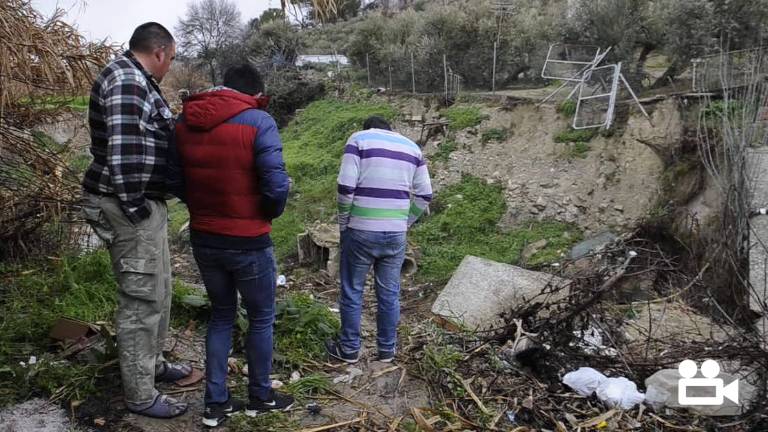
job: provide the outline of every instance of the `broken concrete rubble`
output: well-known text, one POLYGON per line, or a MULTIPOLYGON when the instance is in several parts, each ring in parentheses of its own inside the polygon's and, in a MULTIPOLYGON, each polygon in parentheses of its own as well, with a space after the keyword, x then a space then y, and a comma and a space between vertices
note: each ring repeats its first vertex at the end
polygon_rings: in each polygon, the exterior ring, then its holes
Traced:
MULTIPOLYGON (((738 387, 738 403, 725 398, 721 405, 680 405, 679 400, 680 383, 681 375, 677 369, 664 369, 657 372, 645 380, 646 389, 646 401, 657 411, 665 407, 672 408, 687 408, 702 415, 711 416, 731 416, 743 414, 753 402, 757 394, 756 387, 744 380, 739 380, 738 387)), ((705 387, 686 387, 686 395, 690 397, 712 397, 712 389, 705 387)), ((720 372, 717 378, 723 380, 723 385, 727 386, 736 380, 738 376, 725 372, 720 372)), ((702 378, 701 372, 698 371, 696 378, 702 378)))
MULTIPOLYGON (((297 236, 298 256, 299 264, 306 265, 311 264, 318 265, 327 271, 330 276, 338 279, 340 262, 340 234, 336 225, 315 223, 304 232, 297 236)), ((409 276, 415 273, 417 269, 417 265, 414 250, 409 246, 406 252, 406 256, 403 264, 402 273, 403 276, 409 276)))
POLYGON ((562 298, 567 290, 561 289, 569 285, 570 281, 546 273, 530 271, 514 266, 472 256, 466 256, 432 306, 432 313, 449 322, 471 329, 485 329, 497 327, 504 323, 500 315, 532 301, 544 303, 562 298), (542 294, 547 287, 553 287, 554 294, 542 294))
POLYGON ((589 239, 583 241, 575 245, 571 250, 570 257, 573 260, 577 260, 603 248, 618 239, 615 235, 609 232, 603 232, 589 239))

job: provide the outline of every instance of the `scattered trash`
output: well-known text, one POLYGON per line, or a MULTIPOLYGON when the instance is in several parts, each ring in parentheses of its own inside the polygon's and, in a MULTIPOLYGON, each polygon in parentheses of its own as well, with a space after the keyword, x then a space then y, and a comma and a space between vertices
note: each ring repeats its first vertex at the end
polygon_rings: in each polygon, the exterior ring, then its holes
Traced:
POLYGON ((362 375, 363 371, 357 368, 351 367, 347 369, 347 374, 336 377, 333 381, 334 384, 343 383, 352 383, 355 378, 362 375))
POLYGON ((282 381, 278 380, 272 380, 271 383, 271 388, 274 389, 278 389, 283 387, 284 385, 284 383, 282 381))
POLYGON ((241 371, 242 375, 247 376, 248 376, 248 364, 244 365, 241 371))
POLYGON ((330 307, 328 308, 330 312, 335 313, 340 313, 340 309, 335 307, 330 307))
POLYGON ((513 424, 516 424, 516 412, 511 410, 510 410, 506 412, 506 415, 509 422, 513 424))
POLYGON ((29 361, 28 359, 28 364, 31 365, 35 365, 37 362, 37 357, 35 356, 30 356, 29 361))
POLYGON ((624 377, 608 378, 600 372, 592 368, 586 367, 582 367, 577 370, 566 374, 563 378, 563 382, 581 396, 589 396, 596 393, 599 400, 612 408, 616 407, 627 410, 642 402, 646 398, 642 393, 638 392, 636 384, 624 377))
POLYGON ((286 275, 279 275, 276 282, 277 284, 277 286, 284 286, 287 284, 287 280, 285 276, 286 275))
POLYGON ((229 372, 236 374, 242 371, 241 370, 241 369, 236 358, 230 357, 227 361, 229 372))
POLYGON ((645 395, 641 393, 637 390, 637 385, 633 382, 624 377, 617 377, 615 378, 608 378, 599 385, 596 391, 598 399, 611 408, 617 407, 626 410, 632 409, 636 405, 644 401, 645 395))
POLYGON ((106 420, 103 418, 95 418, 93 421, 94 425, 98 427, 104 427, 106 424, 106 420))
POLYGON ((617 350, 611 347, 608 347, 603 344, 603 337, 599 330, 595 327, 591 327, 586 330, 578 330, 573 332, 575 336, 579 339, 577 343, 571 343, 571 346, 577 346, 583 349, 587 354, 601 354, 610 356, 614 356, 618 354, 617 350))
POLYGON ((322 412, 322 408, 318 403, 314 402, 312 402, 306 406, 307 411, 312 415, 318 415, 322 412))
POLYGON ((628 256, 633 258, 638 256, 637 252, 633 251, 629 251, 628 254, 628 256))
POLYGON ((298 371, 293 371, 290 377, 289 383, 293 383, 297 381, 301 378, 301 373, 298 371))
POLYGON ((563 377, 562 382, 568 386, 581 396, 590 396, 595 392, 602 382, 608 379, 603 374, 592 368, 586 367, 582 367, 577 370, 568 373, 563 377))

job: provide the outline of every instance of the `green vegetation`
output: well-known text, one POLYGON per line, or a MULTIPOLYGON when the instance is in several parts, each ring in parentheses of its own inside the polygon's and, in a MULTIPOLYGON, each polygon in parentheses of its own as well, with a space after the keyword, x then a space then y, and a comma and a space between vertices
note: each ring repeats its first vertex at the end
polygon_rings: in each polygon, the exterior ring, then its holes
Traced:
POLYGON ((574 159, 576 158, 583 159, 587 157, 587 154, 591 149, 588 143, 584 142, 576 142, 567 144, 568 148, 564 151, 563 156, 566 159, 574 159))
POLYGON ((284 364, 296 366, 302 364, 308 360, 319 360, 324 358, 325 354, 324 341, 335 336, 341 327, 338 317, 323 304, 313 299, 308 293, 290 294, 284 301, 278 302, 276 307, 275 342, 276 349, 275 360, 284 364))
POLYGON ((458 131, 479 125, 482 121, 487 119, 489 117, 482 112, 479 106, 461 106, 455 105, 442 111, 441 110, 441 115, 450 121, 449 130, 458 131))
POLYGON ((331 390, 332 384, 330 379, 327 375, 320 373, 313 373, 285 386, 284 390, 298 399, 303 400, 322 394, 326 393, 331 390))
POLYGON ((299 425, 296 420, 290 418, 288 414, 284 412, 277 412, 273 411, 256 417, 248 417, 244 415, 235 415, 226 423, 227 429, 231 432, 248 432, 252 431, 275 432, 292 432, 299 429, 299 425))
POLYGON ((484 144, 491 142, 502 142, 506 140, 508 136, 508 132, 507 129, 501 128, 491 128, 483 132, 481 136, 481 143, 484 144))
POLYGON ((578 229, 568 224, 551 221, 533 221, 504 233, 497 225, 506 210, 502 187, 471 176, 465 176, 460 183, 445 188, 437 196, 432 206, 433 213, 417 225, 413 231, 412 238, 422 250, 417 277, 423 281, 443 282, 450 278, 452 273, 465 255, 474 255, 501 262, 514 264, 519 262, 521 252, 526 245, 547 238, 547 246, 528 260, 528 265, 538 265, 558 259, 561 252, 581 238, 578 229))
POLYGON ((332 220, 336 212, 336 180, 344 146, 350 134, 361 129, 363 121, 371 115, 380 115, 391 120, 396 114, 394 109, 386 105, 366 102, 350 103, 334 100, 322 100, 310 104, 282 133, 284 153, 287 169, 293 180, 293 189, 285 214, 273 222, 273 235, 278 260, 296 254, 296 235, 304 231, 304 224, 317 220, 325 221, 332 220))
POLYGON ((585 143, 590 141, 599 134, 596 129, 581 129, 577 130, 570 128, 566 129, 555 136, 554 141, 557 143, 582 142, 585 143))
POLYGON ((210 303, 205 292, 202 292, 197 289, 186 284, 178 279, 174 279, 173 283, 171 319, 173 327, 183 327, 189 324, 190 321, 204 319, 210 303))
POLYGON ((186 205, 177 199, 173 200, 168 202, 168 233, 170 241, 177 243, 182 239, 181 228, 191 219, 186 205))
POLYGON ((433 162, 438 162, 447 163, 449 159, 450 154, 454 152, 458 147, 458 143, 452 138, 446 138, 438 147, 436 152, 430 157, 433 162))
POLYGON ((79 111, 87 111, 89 106, 89 96, 76 96, 72 97, 60 96, 47 96, 49 97, 35 98, 33 99, 27 98, 20 100, 20 103, 31 106, 38 109, 51 109, 64 107, 79 111))
POLYGON ((557 112, 565 116, 570 117, 575 115, 577 107, 577 102, 572 99, 567 99, 560 104, 557 108, 557 112))

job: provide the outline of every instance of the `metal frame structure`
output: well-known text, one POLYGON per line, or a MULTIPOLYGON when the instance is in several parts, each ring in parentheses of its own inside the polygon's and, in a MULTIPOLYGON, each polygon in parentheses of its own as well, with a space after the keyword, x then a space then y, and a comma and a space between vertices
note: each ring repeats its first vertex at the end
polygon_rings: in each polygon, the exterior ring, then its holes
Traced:
MULTIPOLYGON (((577 101, 577 106, 572 125, 574 129, 600 128, 601 127, 610 128, 613 118, 620 74, 621 63, 617 64, 602 66, 593 68, 583 74, 582 80, 579 86, 579 95, 577 101), (608 98, 608 109, 603 122, 598 124, 579 125, 578 122, 584 101, 597 99, 608 98), (585 95, 585 88, 588 88, 587 84, 598 71, 613 69, 609 92, 603 93, 585 95)), ((601 88, 608 87, 605 82, 602 82, 601 88)))
POLYGON ((604 57, 610 49, 605 51, 601 56, 601 48, 597 46, 587 45, 552 44, 551 44, 548 51, 547 57, 543 66, 541 74, 542 78, 577 82, 581 82, 581 74, 588 69, 597 65, 604 57), (553 58, 553 52, 556 47, 562 47, 567 53, 568 47, 594 48, 594 54, 590 61, 565 60, 553 58), (576 74, 572 76, 559 76, 546 73, 549 66, 553 64, 567 64, 581 67, 580 71, 576 74))
POLYGON ((722 83, 727 81, 733 88, 749 84, 748 80, 759 79, 759 74, 755 74, 753 69, 767 70, 759 64, 768 62, 766 47, 751 48, 718 53, 698 58, 692 60, 692 91, 696 93, 705 93, 717 90, 723 90, 722 83), (739 63, 749 65, 750 70, 737 70, 735 65, 739 63), (714 87, 709 85, 712 70, 716 76, 711 80, 717 83, 714 87), (707 66, 714 62, 713 69, 707 66))
POLYGON ((514 13, 517 9, 515 0, 496 0, 493 5, 493 8, 497 15, 508 15, 514 13))

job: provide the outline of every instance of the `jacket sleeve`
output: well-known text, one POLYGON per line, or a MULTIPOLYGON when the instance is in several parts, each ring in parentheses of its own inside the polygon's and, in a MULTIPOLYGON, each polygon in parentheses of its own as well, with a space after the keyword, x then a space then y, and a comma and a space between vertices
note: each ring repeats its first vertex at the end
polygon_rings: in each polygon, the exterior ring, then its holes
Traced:
POLYGON ((356 188, 359 176, 359 166, 360 162, 358 145, 353 136, 347 141, 342 158, 340 170, 337 180, 337 192, 338 218, 339 230, 343 232, 347 229, 350 220, 350 216, 356 188))
POLYGON ((411 227, 421 216, 427 208, 432 199, 432 188, 429 174, 425 159, 421 155, 419 165, 415 171, 413 179, 413 195, 409 213, 408 226, 411 227))
POLYGON ((267 114, 262 111, 257 126, 258 132, 254 145, 254 150, 256 170, 261 197, 261 213, 269 219, 274 219, 280 216, 285 208, 289 191, 289 180, 282 154, 282 144, 275 121, 267 114))

